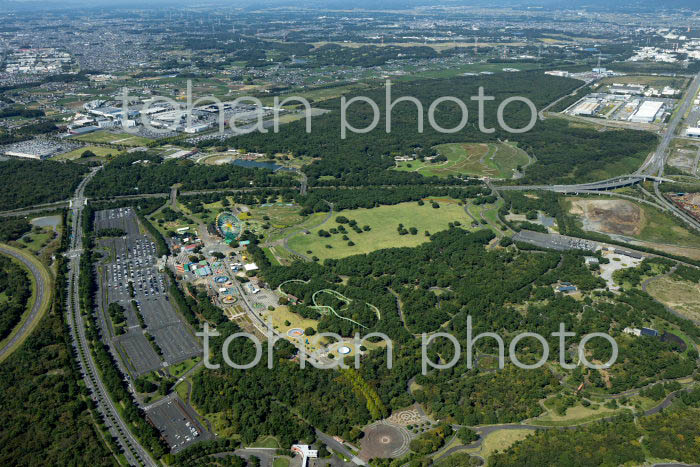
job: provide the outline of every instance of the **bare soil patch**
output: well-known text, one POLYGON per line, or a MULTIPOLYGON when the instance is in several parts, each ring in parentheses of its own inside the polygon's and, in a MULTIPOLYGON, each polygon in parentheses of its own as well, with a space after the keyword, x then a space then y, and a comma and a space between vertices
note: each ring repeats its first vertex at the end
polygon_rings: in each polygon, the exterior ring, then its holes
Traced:
POLYGON ((640 234, 645 223, 644 212, 635 204, 625 200, 591 200, 571 199, 572 206, 570 210, 570 213, 581 217, 584 229, 596 231, 610 234, 634 236, 640 234))

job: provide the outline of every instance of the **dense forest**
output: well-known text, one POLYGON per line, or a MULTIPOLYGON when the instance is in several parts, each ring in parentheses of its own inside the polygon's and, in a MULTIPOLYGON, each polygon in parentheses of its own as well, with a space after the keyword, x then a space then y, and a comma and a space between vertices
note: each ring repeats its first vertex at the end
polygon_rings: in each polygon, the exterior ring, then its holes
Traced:
MULTIPOLYGON (((93 403, 85 389, 78 384, 80 376, 77 365, 73 357, 69 334, 63 316, 67 292, 67 268, 64 258, 58 257, 57 262, 53 309, 46 315, 28 338, 0 367, 0 415, 3 421, 3 428, 0 432, 0 464, 5 465, 35 465, 38 459, 45 465, 89 465, 100 466, 117 465, 102 439, 107 441, 115 453, 119 450, 100 419, 93 403), (100 432, 95 430, 95 421, 99 425, 100 432)), ((62 237, 62 249, 66 246, 66 237, 62 237)))
MULTIPOLYGON (((287 446, 300 441, 311 442, 316 438, 312 426, 329 433, 340 435, 347 439, 355 439, 360 431, 352 427, 365 425, 371 418, 364 396, 337 380, 338 374, 332 371, 318 370, 308 367, 302 370, 298 363, 290 361, 297 351, 288 341, 279 341, 276 345, 273 359, 274 369, 268 371, 265 357, 259 365, 247 370, 237 370, 229 367, 222 361, 222 346, 226 337, 241 330, 233 323, 228 322, 218 326, 217 330, 222 336, 210 340, 212 361, 221 365, 221 369, 197 373, 194 379, 192 400, 196 407, 207 413, 220 412, 232 432, 240 434, 242 443, 249 444, 262 435, 271 434, 277 436, 282 445, 287 446)), ((246 339, 237 339, 231 342, 229 354, 236 363, 243 364, 250 362, 256 353, 253 345, 246 339)))
POLYGON ((9 210, 37 204, 48 203, 68 199, 73 193, 87 169, 84 165, 51 161, 42 161, 9 159, 5 161, 0 161, 0 178, 3 188, 0 192, 0 206, 5 210, 9 210))
POLYGON ((516 422, 540 415, 543 411, 538 401, 559 390, 559 381, 550 371, 543 368, 535 370, 525 370, 508 364, 503 370, 492 372, 475 372, 467 373, 462 377, 450 381, 440 378, 439 382, 426 377, 419 380, 424 387, 414 393, 415 398, 426 406, 436 418, 453 420, 458 424, 472 426, 516 422))
POLYGON ((23 313, 27 310, 28 303, 32 293, 32 283, 26 270, 13 260, 5 256, 0 256, 0 341, 8 337, 12 330, 19 322, 23 313))
POLYGON ((0 241, 5 242, 18 239, 31 230, 31 225, 25 217, 18 217, 16 218, 3 218, 0 224, 0 241))
POLYGON ((700 447, 697 442, 697 421, 700 416, 700 389, 695 389, 689 393, 682 393, 675 407, 656 415, 640 418, 636 424, 631 415, 617 418, 613 421, 590 424, 574 430, 538 430, 524 440, 516 443, 504 452, 493 455, 489 460, 489 464, 496 467, 513 466, 559 466, 563 465, 575 467, 632 464, 638 465, 644 463, 646 450, 652 458, 667 459, 693 464, 700 458, 700 447))
MULTIPOLYGON (((312 118, 312 132, 306 134, 303 120, 283 126, 278 133, 253 133, 229 139, 227 145, 266 153, 287 152, 320 158, 303 169, 313 185, 396 185, 434 183, 454 183, 456 180, 425 177, 417 173, 392 171, 395 155, 427 153, 434 145, 456 142, 492 142, 507 140, 515 141, 538 161, 526 170, 526 182, 582 181, 595 178, 595 171, 604 170, 615 173, 623 173, 652 150, 657 138, 652 134, 628 130, 601 132, 591 129, 571 128, 566 121, 556 119, 538 120, 533 130, 520 134, 512 134, 501 129, 496 120, 496 108, 504 99, 514 96, 528 97, 538 109, 576 88, 579 81, 547 76, 537 72, 525 72, 514 74, 498 74, 485 77, 466 77, 397 83, 392 86, 392 100, 405 96, 415 97, 423 103, 423 117, 432 101, 445 96, 454 96, 464 101, 470 113, 468 123, 461 131, 449 134, 439 132, 426 123, 423 133, 419 133, 417 125, 418 117, 416 105, 409 102, 398 103, 393 107, 391 132, 387 133, 385 127, 386 90, 382 86, 362 93, 377 104, 381 114, 377 128, 366 134, 348 133, 346 140, 341 138, 340 99, 325 101, 322 107, 333 111, 320 118, 312 118), (478 95, 479 86, 496 99, 484 104, 484 127, 496 129, 493 133, 481 132, 477 124, 477 106, 469 97, 478 95)), ((456 104, 448 102, 438 106, 435 112, 435 122, 445 128, 457 127, 462 114, 456 104)), ((530 120, 530 112, 524 104, 511 104, 504 109, 504 121, 513 128, 524 128, 530 120)), ((357 128, 364 128, 372 122, 373 111, 366 103, 357 103, 348 108, 348 123, 357 128)), ((202 142, 202 146, 218 143, 202 142)))
POLYGON ((0 118, 6 118, 15 117, 19 116, 25 118, 35 118, 42 117, 45 115, 44 111, 35 109, 29 109, 19 106, 11 106, 13 107, 3 108, 0 112, 0 118))
MULTIPOLYGON (((693 373, 697 356, 654 338, 634 338, 620 332, 625 326, 644 326, 657 319, 671 320, 670 314, 643 292, 634 291, 617 294, 596 290, 584 303, 554 292, 551 285, 560 280, 570 281, 584 290, 599 288, 602 284, 583 263, 583 252, 519 251, 513 246, 505 249, 484 249, 494 236, 489 230, 472 233, 455 228, 432 235, 429 242, 415 248, 396 248, 319 263, 295 263, 287 267, 271 265, 253 238, 247 250, 262 269, 261 274, 273 289, 291 278, 305 281, 284 284, 285 291, 299 298, 299 303, 289 307, 300 315, 321 320, 317 329, 347 336, 381 330, 394 340, 393 369, 386 369, 386 352, 380 349, 364 352, 360 369, 350 374, 299 368, 298 363, 290 362, 289 345, 279 342, 273 370, 266 369, 264 361, 251 370, 243 371, 226 368, 198 374, 194 379, 193 403, 205 412, 223 413, 232 431, 250 439, 269 433, 284 439, 311 437, 305 425, 285 420, 289 412, 275 410, 276 404, 294 411, 315 427, 351 440, 357 436, 360 425, 418 401, 434 418, 467 425, 515 422, 539 415, 543 410, 538 401, 561 388, 558 378, 550 370, 525 371, 509 365, 498 372, 469 367, 464 357, 453 368, 420 375, 420 343, 413 333, 443 329, 456 337, 465 351, 467 338, 467 316, 472 316, 474 334, 489 331, 502 335, 507 348, 514 335, 525 330, 543 335, 550 345, 550 361, 559 360, 559 340, 551 335, 562 323, 577 336, 566 341, 565 356, 571 363, 576 342, 586 333, 607 331, 619 341, 621 363, 608 371, 608 384, 598 371, 577 371, 571 374, 571 383, 584 382, 597 391, 615 393, 649 384, 661 377, 676 378, 693 373), (314 291, 332 288, 352 301, 350 306, 331 296, 317 300, 335 307, 339 314, 363 321, 367 329, 310 308, 314 291), (365 302, 381 309, 381 320, 365 309, 365 302), (409 380, 415 380, 419 388, 407 393, 409 380), (269 419, 261 414, 268 410, 274 415, 269 419)), ((518 346, 518 359, 531 364, 541 356, 541 344, 527 337, 518 346)), ((449 361, 455 351, 447 340, 435 340, 427 351, 431 361, 449 361)), ((240 363, 249 362, 255 351, 250 343, 234 341, 235 348, 228 351, 240 363)), ((588 342, 592 358, 607 360, 611 349, 603 339, 588 342)), ((498 350, 494 339, 482 339, 475 345, 477 360, 498 350)), ((226 322, 216 329, 224 334, 214 342, 216 350, 225 336, 237 331, 237 326, 226 322)), ((422 445, 438 442, 428 436, 422 445)))
POLYGON ((102 198, 125 194, 168 192, 171 186, 177 183, 182 183, 182 191, 224 188, 234 188, 276 186, 293 186, 299 184, 287 173, 273 173, 269 170, 244 168, 230 164, 215 166, 209 166, 186 160, 175 160, 163 162, 161 157, 143 152, 135 152, 116 157, 97 174, 86 188, 86 195, 93 197, 102 198))
POLYGON ((95 430, 94 421, 87 409, 94 410, 91 401, 77 383, 78 378, 71 366, 71 350, 64 334, 68 332, 64 327, 60 314, 53 312, 46 316, 20 349, 0 366, 0 405, 4 427, 0 432, 0 462, 4 465, 35 465, 38 458, 45 465, 116 465, 100 436, 95 430))

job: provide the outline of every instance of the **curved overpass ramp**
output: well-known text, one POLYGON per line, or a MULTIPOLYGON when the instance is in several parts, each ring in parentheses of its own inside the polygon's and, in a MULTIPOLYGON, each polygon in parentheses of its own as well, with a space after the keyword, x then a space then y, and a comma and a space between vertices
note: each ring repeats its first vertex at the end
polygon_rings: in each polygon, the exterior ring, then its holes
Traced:
POLYGON ((50 305, 51 299, 51 277, 47 269, 36 258, 25 252, 6 245, 0 244, 0 253, 13 258, 20 262, 29 270, 33 277, 34 283, 34 294, 32 307, 28 314, 25 313, 20 323, 0 349, 0 362, 4 360, 15 350, 19 347, 34 329, 50 305))

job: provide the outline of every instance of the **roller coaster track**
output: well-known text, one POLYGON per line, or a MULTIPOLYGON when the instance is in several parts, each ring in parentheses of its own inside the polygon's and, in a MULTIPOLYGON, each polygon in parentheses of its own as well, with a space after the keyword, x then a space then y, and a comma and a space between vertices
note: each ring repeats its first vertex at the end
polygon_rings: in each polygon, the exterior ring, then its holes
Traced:
MULTIPOLYGON (((363 328, 367 329, 368 327, 356 321, 338 314, 333 307, 326 305, 319 305, 316 300, 316 297, 321 293, 326 293, 333 296, 338 299, 347 303, 351 303, 353 300, 346 297, 340 293, 332 289, 322 289, 313 293, 312 298, 313 306, 309 307, 325 314, 330 312, 330 313, 339 318, 353 323, 363 328)), ((277 289, 282 294, 287 297, 289 296, 282 288, 283 285, 294 282, 306 284, 309 282, 299 279, 291 279, 280 284, 277 289)), ((369 303, 365 304, 372 309, 376 313, 378 320, 381 320, 381 312, 377 307, 369 303)))

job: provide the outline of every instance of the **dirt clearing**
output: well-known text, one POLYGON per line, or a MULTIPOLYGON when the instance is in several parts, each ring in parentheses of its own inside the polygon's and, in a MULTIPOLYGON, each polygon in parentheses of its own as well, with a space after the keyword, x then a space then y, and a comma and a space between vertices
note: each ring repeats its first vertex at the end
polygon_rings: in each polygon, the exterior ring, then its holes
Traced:
POLYGON ((571 205, 570 213, 579 216, 583 222, 583 228, 586 230, 618 235, 635 236, 640 234, 645 223, 644 213, 642 209, 634 203, 624 200, 593 200, 571 199, 570 197, 571 205))

